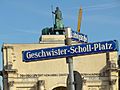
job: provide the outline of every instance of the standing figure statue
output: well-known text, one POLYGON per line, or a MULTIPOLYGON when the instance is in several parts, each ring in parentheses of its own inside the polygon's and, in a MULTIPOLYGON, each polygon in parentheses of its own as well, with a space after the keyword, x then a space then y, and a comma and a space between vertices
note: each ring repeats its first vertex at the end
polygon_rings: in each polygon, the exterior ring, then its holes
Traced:
POLYGON ((62 19, 62 14, 59 8, 60 7, 56 7, 56 8, 55 12, 51 12, 54 14, 55 14, 55 20, 54 29, 60 30, 58 29, 63 29, 64 27, 62 20, 63 18, 62 19))

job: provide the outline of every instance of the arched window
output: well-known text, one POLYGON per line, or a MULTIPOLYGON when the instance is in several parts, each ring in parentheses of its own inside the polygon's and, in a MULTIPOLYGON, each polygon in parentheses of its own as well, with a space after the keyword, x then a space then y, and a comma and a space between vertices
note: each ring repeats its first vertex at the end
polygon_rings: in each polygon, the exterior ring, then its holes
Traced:
POLYGON ((51 90, 67 90, 67 88, 62 86, 58 87, 57 87, 51 90))

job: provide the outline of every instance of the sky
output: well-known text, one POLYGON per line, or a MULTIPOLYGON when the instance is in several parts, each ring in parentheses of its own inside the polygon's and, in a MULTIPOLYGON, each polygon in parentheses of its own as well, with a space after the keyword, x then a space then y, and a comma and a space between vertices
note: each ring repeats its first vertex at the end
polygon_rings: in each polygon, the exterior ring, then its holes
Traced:
MULTIPOLYGON (((82 15, 81 32, 82 33, 87 35, 88 37, 88 42, 95 42, 111 40, 118 40, 119 43, 120 41, 120 15, 120 0, 68 0, 20 0, 0 0, 0 46, 1 48, 3 43, 39 43, 39 38, 41 34, 41 30, 46 27, 52 27, 53 25, 54 19, 51 12, 56 10, 54 9, 58 6, 62 12, 64 26, 68 26, 72 28, 75 31, 77 31, 77 25, 79 8, 82 7, 83 11, 82 15)), ((0 70, 2 70, 2 52, 0 52, 0 70)), ((0 77, 0 81, 2 80, 0 77)))

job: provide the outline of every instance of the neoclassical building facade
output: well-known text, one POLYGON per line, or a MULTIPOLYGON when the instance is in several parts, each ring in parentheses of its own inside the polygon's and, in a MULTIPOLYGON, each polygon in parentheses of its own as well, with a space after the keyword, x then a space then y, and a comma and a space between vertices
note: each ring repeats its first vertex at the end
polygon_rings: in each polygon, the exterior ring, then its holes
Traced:
MULTIPOLYGON (((4 90, 65 90, 69 89, 69 84, 68 76, 69 78, 68 71, 68 65, 66 62, 66 58, 59 58, 44 60, 40 60, 28 62, 24 62, 23 59, 22 52, 26 50, 34 50, 38 49, 65 46, 64 42, 65 36, 63 35, 42 35, 40 41, 41 39, 40 43, 36 44, 3 44, 2 48, 3 62, 3 70, 1 75, 3 76, 3 84, 4 90)), ((118 63, 118 52, 116 51, 112 51, 114 52, 99 53, 73 57, 73 66, 75 83, 74 84, 76 89, 74 90, 119 90, 119 79, 118 70, 119 72, 118 63)), ((73 42, 73 44, 77 44, 79 43, 73 42)))

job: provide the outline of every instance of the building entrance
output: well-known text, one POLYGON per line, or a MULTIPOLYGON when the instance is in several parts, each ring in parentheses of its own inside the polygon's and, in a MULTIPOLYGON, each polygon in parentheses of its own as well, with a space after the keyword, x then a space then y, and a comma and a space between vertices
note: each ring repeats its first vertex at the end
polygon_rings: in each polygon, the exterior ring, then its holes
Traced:
POLYGON ((57 87, 51 90, 67 90, 67 88, 62 86, 58 87, 57 87))

